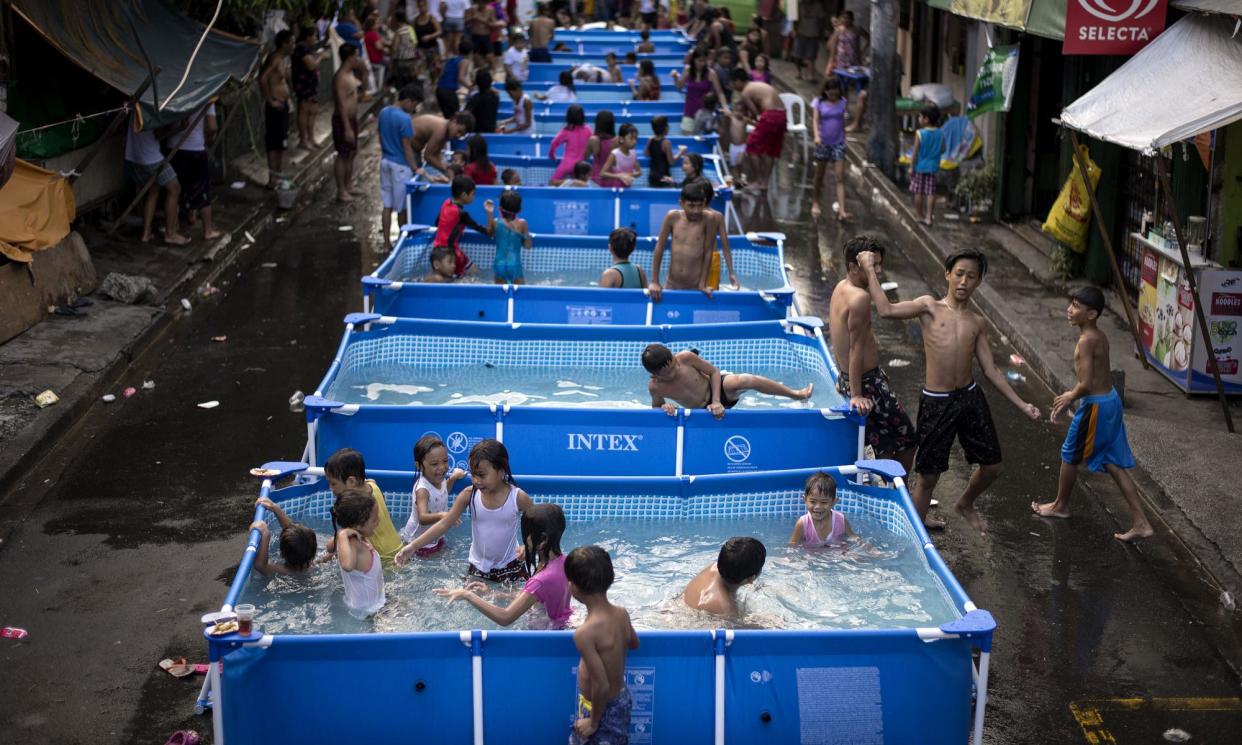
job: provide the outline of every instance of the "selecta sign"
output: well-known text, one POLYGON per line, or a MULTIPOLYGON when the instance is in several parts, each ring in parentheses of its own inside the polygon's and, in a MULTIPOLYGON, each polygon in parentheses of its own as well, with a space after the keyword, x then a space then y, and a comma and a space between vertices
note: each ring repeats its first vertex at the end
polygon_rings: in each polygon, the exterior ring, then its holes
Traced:
POLYGON ((1167 0, 1067 0, 1063 53, 1067 55, 1131 55, 1137 53, 1165 28, 1167 0))

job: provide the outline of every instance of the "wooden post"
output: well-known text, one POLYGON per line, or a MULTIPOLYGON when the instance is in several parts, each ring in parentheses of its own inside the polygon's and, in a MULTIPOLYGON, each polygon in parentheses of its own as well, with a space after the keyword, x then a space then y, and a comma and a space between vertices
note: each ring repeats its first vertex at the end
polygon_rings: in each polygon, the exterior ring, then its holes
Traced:
POLYGON ((119 112, 113 119, 104 133, 74 169, 69 178, 70 183, 76 181, 85 171, 100 151, 104 142, 113 134, 120 125, 128 119, 129 113, 133 111, 142 95, 152 83, 152 78, 150 74, 128 100, 128 111, 119 112))
POLYGON ((1120 289, 1124 309, 1134 338, 1140 361, 1145 369, 1151 369, 1146 356, 1137 319, 1131 306, 1129 295, 1125 288, 1125 282, 1117 261, 1111 239, 1105 227, 1097 196, 1090 180, 1086 164, 1081 158, 1076 130, 1069 129, 1072 144, 1073 156, 1090 197, 1090 203, 1099 234, 1104 244, 1115 281, 1120 289))
POLYGON ((106 232, 109 237, 115 234, 116 230, 128 215, 143 198, 148 190, 154 185, 162 169, 168 165, 172 157, 178 152, 190 133, 198 124, 206 114, 211 102, 205 102, 203 106, 193 120, 190 126, 186 128, 176 144, 158 165, 154 172, 144 185, 140 188, 132 201, 110 226, 106 232))
POLYGON ((1196 279, 1192 270, 1182 224, 1176 208, 1170 184, 1167 165, 1160 154, 1156 153, 1157 170, 1167 210, 1172 220, 1185 272, 1190 288, 1196 319, 1204 346, 1209 356, 1209 364, 1226 423, 1227 431, 1231 433, 1235 432, 1228 401, 1225 394, 1209 330, 1199 297, 1196 279))

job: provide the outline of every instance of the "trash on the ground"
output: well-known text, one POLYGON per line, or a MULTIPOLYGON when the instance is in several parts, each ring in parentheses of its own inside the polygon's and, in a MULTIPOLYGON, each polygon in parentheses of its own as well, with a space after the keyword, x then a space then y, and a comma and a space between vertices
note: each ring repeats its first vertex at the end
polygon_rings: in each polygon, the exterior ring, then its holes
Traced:
POLYGON ((1191 735, 1187 732, 1178 728, 1170 728, 1163 733, 1164 740, 1168 742, 1181 743, 1190 741, 1191 735))
POLYGON ((960 220, 960 215, 957 213, 949 211, 951 212, 946 212, 943 216, 945 220, 952 221, 956 221, 960 220))
POLYGON ((289 399, 289 407, 292 412, 301 412, 305 409, 303 403, 305 396, 303 392, 297 389, 291 396, 289 399))
POLYGON ((129 275, 112 272, 105 276, 99 287, 99 292, 104 295, 122 303, 133 304, 140 302, 146 298, 154 296, 157 291, 151 279, 140 275, 129 275))
POLYGON ((898 358, 895 358, 888 361, 887 365, 888 367, 899 368, 911 365, 910 360, 906 360, 898 358))
POLYGON ((196 405, 200 408, 207 409, 213 409, 219 406, 219 401, 215 400, 210 401, 202 402, 196 405))
POLYGON ((277 224, 280 224, 286 222, 288 218, 284 217, 278 217, 273 221, 277 224))
POLYGON ((181 306, 188 311, 192 308, 190 301, 183 297, 180 301, 181 306))
POLYGON ((180 657, 175 659, 164 659, 158 662, 158 666, 173 676, 178 678, 190 676, 196 673, 201 674, 207 674, 209 667, 206 663, 189 663, 185 657, 180 657))
POLYGON ((248 231, 244 231, 244 235, 248 242, 253 243, 257 242, 252 234, 248 231))
POLYGON ((143 390, 152 390, 157 386, 153 380, 144 380, 141 386, 143 390))
POLYGON ((23 639, 27 637, 29 633, 25 630, 20 628, 5 626, 7 627, 0 628, 0 638, 23 639))
POLYGON ((929 502, 929 507, 938 507, 940 503, 938 499, 937 499, 932 498, 929 502))
POLYGON ((1006 372, 1007 379, 1013 382, 1017 382, 1021 383, 1027 381, 1024 375, 1016 371, 1011 370, 1006 372))
POLYGON ((113 394, 106 394, 101 397, 102 402, 109 403, 116 401, 116 396, 113 394))
POLYGON ((1041 537, 1042 536, 1038 533, 1033 531, 1028 531, 1031 536, 1037 537, 1041 537))
POLYGON ((260 266, 265 269, 275 268, 279 265, 275 262, 263 262, 260 266))
POLYGON ((341 225, 337 227, 339 232, 353 232, 353 225, 341 225))
POLYGON ((45 390, 35 396, 35 403, 42 409, 57 403, 59 399, 58 395, 49 389, 50 390, 45 390))
POLYGON ((1009 357, 1011 364, 1016 365, 1022 365, 1026 364, 1026 360, 1021 355, 1016 353, 1012 353, 1009 357))
POLYGON ((211 337, 211 341, 219 343, 227 341, 228 336, 224 335, 215 336, 211 337))
POLYGON ((133 396, 137 393, 137 389, 131 386, 125 388, 122 393, 125 398, 129 398, 133 396))
POLYGON ((1227 611, 1231 611, 1235 610, 1236 606, 1234 598, 1230 592, 1226 591, 1222 591, 1220 595, 1220 600, 1221 604, 1227 611))
POLYGON ((230 188, 236 190, 243 189, 246 185, 246 181, 235 181, 230 184, 230 188))
POLYGON ((1000 338, 1001 343, 1004 345, 1008 345, 1010 342, 1008 337, 1004 335, 1003 334, 1000 338))
POLYGON ((898 282, 892 281, 881 283, 881 288, 883 292, 895 291, 899 286, 898 282))
POLYGON ((204 283, 198 287, 198 294, 202 297, 208 297, 212 295, 220 293, 220 288, 214 286, 209 283, 204 283))

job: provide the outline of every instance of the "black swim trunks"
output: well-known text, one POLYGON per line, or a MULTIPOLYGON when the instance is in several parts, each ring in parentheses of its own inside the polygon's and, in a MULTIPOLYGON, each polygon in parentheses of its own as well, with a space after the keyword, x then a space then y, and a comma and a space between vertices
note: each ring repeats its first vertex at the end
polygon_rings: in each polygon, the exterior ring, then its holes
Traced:
POLYGON ((981 389, 973 381, 969 386, 950 392, 935 392, 924 389, 921 396, 917 424, 919 446, 915 463, 915 472, 922 474, 938 474, 948 470, 949 454, 955 437, 961 444, 968 462, 983 465, 993 465, 1002 462, 1000 445, 987 401, 981 389))
POLYGON ((290 118, 290 110, 287 102, 281 107, 272 106, 269 102, 265 102, 265 144, 267 152, 279 152, 287 149, 287 140, 290 118))
MULTIPOLYGON (((721 373, 721 387, 720 404, 726 409, 731 409, 740 401, 740 396, 737 398, 730 399, 724 387, 724 384, 729 374, 721 373)), ((709 395, 708 407, 710 404, 710 393, 709 395)))
POLYGON ((472 565, 468 564, 467 576, 474 577, 497 583, 523 581, 530 578, 527 566, 521 559, 516 559, 502 567, 495 567, 486 573, 472 565))
MULTIPOLYGON (((865 434, 866 441, 880 457, 896 455, 915 446, 918 442, 914 426, 900 401, 892 391, 886 372, 877 367, 862 373, 862 394, 874 403, 866 421, 865 434)), ((842 370, 837 383, 838 392, 848 399, 850 395, 850 387, 848 373, 842 370)))

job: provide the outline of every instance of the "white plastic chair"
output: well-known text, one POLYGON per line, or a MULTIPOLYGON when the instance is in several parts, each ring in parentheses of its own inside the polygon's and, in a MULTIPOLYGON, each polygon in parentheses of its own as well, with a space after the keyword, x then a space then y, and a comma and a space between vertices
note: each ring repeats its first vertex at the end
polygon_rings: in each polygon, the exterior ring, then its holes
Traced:
POLYGON ((787 119, 786 133, 801 135, 804 154, 803 159, 805 163, 809 160, 809 144, 810 140, 809 123, 807 116, 807 104, 801 96, 793 93, 780 93, 779 96, 785 107, 787 119))

